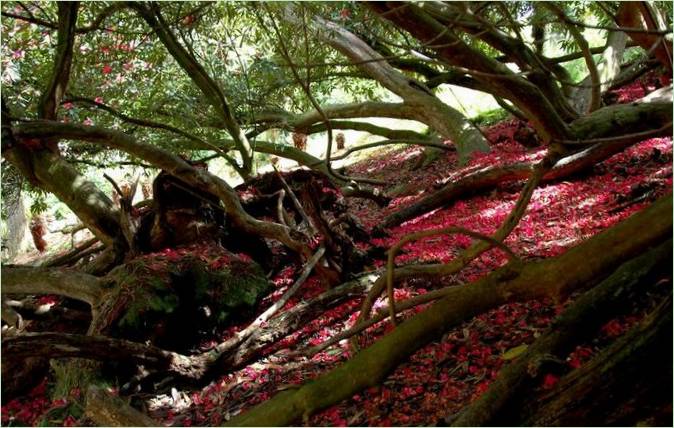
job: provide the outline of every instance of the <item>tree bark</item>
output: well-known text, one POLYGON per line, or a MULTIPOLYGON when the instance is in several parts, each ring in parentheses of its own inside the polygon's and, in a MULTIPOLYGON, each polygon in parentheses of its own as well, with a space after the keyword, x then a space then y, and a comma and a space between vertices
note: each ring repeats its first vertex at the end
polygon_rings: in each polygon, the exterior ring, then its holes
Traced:
POLYGON ((87 390, 86 397, 86 401, 85 416, 93 421, 97 426, 122 427, 133 426, 137 427, 146 426, 158 426, 159 424, 146 415, 135 409, 119 398, 98 387, 92 386, 87 390))
POLYGON ((205 359, 200 356, 190 357, 168 351, 152 346, 121 339, 116 339, 103 336, 97 336, 61 333, 28 333, 2 340, 2 351, 7 361, 14 361, 29 357, 64 358, 82 358, 103 361, 120 361, 137 363, 156 370, 162 370, 174 375, 191 379, 199 379, 205 371, 205 359))
MULTIPOLYGON (((544 335, 539 338, 528 348, 526 352, 501 371, 498 378, 483 395, 460 413, 457 419, 452 422, 452 426, 487 426, 517 423, 503 418, 521 405, 516 402, 530 396, 527 392, 540 377, 540 367, 543 361, 553 356, 561 359, 571 351, 576 344, 592 337, 607 320, 617 316, 628 308, 629 303, 635 294, 648 292, 661 276, 671 272, 672 248, 672 241, 668 240, 655 249, 649 251, 624 264, 600 284, 577 299, 548 329, 544 335)), ((582 425, 588 422, 578 420, 582 425)))
POLYGON ((367 4, 377 13, 395 25, 405 30, 425 44, 436 46, 432 49, 449 65, 462 68, 485 86, 489 92, 512 101, 516 107, 529 117, 540 136, 546 142, 553 138, 561 138, 568 135, 567 125, 553 105, 536 85, 514 74, 503 64, 485 55, 478 50, 469 46, 452 31, 447 31, 447 27, 417 5, 407 3, 404 7, 392 2, 371 2, 367 4))
POLYGON ((399 325, 394 331, 385 336, 344 364, 295 390, 279 393, 273 398, 230 420, 226 426, 257 426, 286 425, 349 397, 360 390, 380 383, 389 372, 423 345, 464 320, 509 301, 524 300, 546 297, 557 298, 581 287, 586 287, 625 261, 670 236, 672 232, 672 199, 670 195, 618 225, 595 236, 560 256, 523 265, 508 265, 467 286, 456 287, 455 291, 426 310, 399 325))
MULTIPOLYGON (((627 38, 626 33, 618 31, 609 32, 606 43, 606 48, 603 52, 599 63, 597 66, 598 77, 601 83, 599 92, 603 93, 608 90, 620 73, 623 54, 626 46, 627 38)), ((593 82, 591 76, 588 76, 579 83, 583 86, 572 91, 572 106, 580 113, 584 112, 588 109, 592 95, 592 89, 593 82)))
MULTIPOLYGON (((649 30, 663 30, 648 10, 648 6, 640 4, 645 2, 621 2, 620 6, 616 15, 616 21, 619 26, 630 28, 641 28, 649 30)), ((629 37, 646 51, 649 52, 653 51, 655 56, 661 64, 667 68, 670 74, 672 71, 672 39, 667 40, 664 35, 650 34, 647 32, 629 32, 629 37)))
POLYGON ((70 272, 55 268, 11 267, 3 267, 1 273, 3 294, 57 294, 85 302, 93 307, 97 304, 105 289, 104 280, 88 274, 71 271, 70 272))
POLYGON ((555 388, 536 401, 531 402, 518 423, 524 426, 668 426, 672 423, 672 298, 671 290, 669 296, 643 321, 615 343, 588 363, 561 379, 555 388))
MULTIPOLYGON (((414 118, 428 125, 445 137, 451 139, 456 146, 461 162, 465 162, 473 151, 489 151, 489 145, 482 133, 460 113, 442 102, 420 83, 410 79, 394 68, 377 52, 354 34, 334 23, 323 19, 317 16, 313 16, 309 25, 316 31, 318 37, 346 56, 360 69, 376 80, 389 90, 402 98, 405 106, 410 109, 414 118)), ((290 22, 303 25, 294 15, 294 8, 288 6, 284 17, 290 22)))
MULTIPOLYGON (((494 187, 506 181, 522 180, 529 176, 533 163, 517 163, 497 168, 486 168, 469 173, 457 181, 448 184, 418 201, 388 216, 376 227, 380 231, 386 228, 390 228, 430 211, 447 205, 462 196, 494 187)), ((618 137, 627 133, 651 130, 658 123, 664 124, 671 121, 671 103, 643 103, 641 104, 619 105, 606 107, 573 122, 570 127, 574 134, 588 139, 610 137, 614 136, 618 137)), ((591 167, 635 143, 630 141, 616 144, 607 143, 599 144, 561 159, 543 178, 543 182, 549 182, 565 178, 591 167)))

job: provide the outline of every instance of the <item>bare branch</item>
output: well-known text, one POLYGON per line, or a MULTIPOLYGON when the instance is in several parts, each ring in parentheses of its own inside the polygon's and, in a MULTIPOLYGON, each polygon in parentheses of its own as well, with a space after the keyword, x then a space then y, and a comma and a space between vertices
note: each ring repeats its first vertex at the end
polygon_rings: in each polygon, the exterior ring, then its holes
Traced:
POLYGON ((66 90, 70 76, 70 72, 73 55, 73 50, 75 35, 75 28, 77 17, 78 2, 63 2, 58 4, 58 12, 59 18, 57 42, 56 55, 54 61, 54 65, 48 85, 40 101, 38 108, 40 118, 45 119, 52 120, 56 118, 56 109, 66 90))
POLYGON ((104 290, 104 281, 95 276, 77 272, 64 271, 60 269, 52 268, 17 267, 3 267, 1 275, 2 279, 2 294, 56 294, 83 301, 94 307, 104 290))

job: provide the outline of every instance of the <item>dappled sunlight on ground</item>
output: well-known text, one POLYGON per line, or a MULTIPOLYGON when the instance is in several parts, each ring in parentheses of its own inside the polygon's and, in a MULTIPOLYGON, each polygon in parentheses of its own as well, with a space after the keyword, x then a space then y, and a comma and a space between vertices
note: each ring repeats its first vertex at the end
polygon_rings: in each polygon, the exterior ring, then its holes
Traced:
MULTIPOLYGON (((430 425, 440 423, 484 392, 508 359, 508 352, 534 340, 568 304, 545 300, 507 304, 491 310, 464 323, 418 351, 405 363, 399 366, 380 386, 367 389, 340 403, 316 414, 302 423, 315 426, 374 425, 430 425)), ((654 138, 639 143, 594 167, 591 173, 544 185, 535 190, 525 216, 505 242, 520 257, 531 260, 557 255, 639 211, 672 189, 672 138, 654 138)), ((355 298, 330 308, 295 332, 263 350, 264 358, 245 368, 221 377, 199 391, 181 391, 152 398, 148 402, 150 415, 164 425, 217 425, 284 390, 316 377, 346 360, 352 354, 346 340, 308 358, 287 359, 285 348, 301 348, 319 344, 355 324, 361 301, 355 298)), ((387 180, 390 189, 402 189, 400 195, 386 209, 379 209, 369 201, 350 199, 349 203, 367 227, 372 228, 387 215, 469 172, 487 167, 541 159, 546 149, 527 149, 512 140, 516 121, 506 121, 484 130, 493 145, 492 153, 476 155, 467 165, 457 169, 456 152, 444 153, 425 169, 411 170, 422 150, 411 147, 369 158, 350 167, 349 173, 387 180)), ((493 233, 514 207, 523 183, 505 183, 492 190, 461 199, 447 207, 427 213, 390 230, 390 237, 371 240, 373 245, 389 247, 409 233, 451 226, 459 226, 488 235, 493 233)), ((412 280, 398 286, 395 292, 396 300, 404 300, 443 286, 465 284, 482 276, 507 262, 502 250, 494 249, 484 253, 462 271, 435 282, 412 280)), ((472 243, 472 238, 460 235, 430 237, 406 245, 396 258, 396 264, 447 262, 472 243)), ((271 279, 276 289, 259 304, 260 312, 279 299, 296 278, 302 266, 288 265, 271 279)), ((13 401, 2 408, 2 423, 18 412, 38 412, 63 404, 39 399, 42 390, 27 398, 37 404, 13 401)), ((288 309, 326 290, 316 277, 311 277, 283 309, 288 309)), ((616 338, 639 319, 635 316, 612 320, 601 330, 604 338, 616 338)), ((569 369, 578 368, 598 351, 597 344, 577 347, 567 358, 569 369)), ((362 341, 368 345, 392 329, 387 319, 364 331, 362 341)), ((242 330, 244 325, 231 327, 201 346, 206 350, 242 330)), ((149 256, 154 263, 172 263, 184 253, 169 250, 149 256)), ((546 374, 539 388, 543 390, 552 388, 557 380, 556 375, 546 374)), ((201 253, 209 262, 218 263, 218 258, 200 247, 184 251, 201 253)), ((427 306, 419 306, 401 314, 406 319, 427 306)), ((627 87, 624 92, 633 98, 640 89, 627 87)), ((386 306, 387 300, 381 297, 375 304, 375 309, 386 306)), ((28 416, 23 421, 36 422, 28 416)))

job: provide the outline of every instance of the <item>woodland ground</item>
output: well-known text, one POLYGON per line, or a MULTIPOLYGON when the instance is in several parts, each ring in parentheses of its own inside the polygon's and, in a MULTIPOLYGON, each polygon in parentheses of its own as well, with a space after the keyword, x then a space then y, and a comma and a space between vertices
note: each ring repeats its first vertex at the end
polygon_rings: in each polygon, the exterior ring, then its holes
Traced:
MULTIPOLYGON (((503 305, 469 321, 417 351, 410 360, 400 365, 380 386, 370 388, 309 418, 302 423, 315 426, 378 425, 439 425, 486 390, 503 365, 540 335, 571 299, 560 303, 547 300, 503 305)), ((540 186, 533 195, 527 214, 504 243, 526 260, 554 256, 637 212, 672 189, 672 138, 654 138, 639 143, 595 166, 591 172, 562 181, 540 186)), ((348 340, 308 358, 285 358, 286 349, 316 345, 354 324, 362 299, 356 298, 331 308, 300 330, 265 349, 265 357, 239 371, 226 375, 200 390, 174 390, 162 396, 134 396, 134 404, 144 403, 146 412, 162 425, 217 425, 286 389, 315 377, 349 358, 350 350, 348 340)), ((386 180, 396 199, 383 210, 371 202, 352 198, 348 201, 367 229, 375 226, 389 213, 424 196, 435 187, 483 167, 541 158, 546 149, 527 149, 512 140, 517 121, 507 120, 484 129, 492 145, 492 153, 474 158, 468 165, 458 168, 455 152, 444 153, 428 167, 412 170, 422 149, 413 147, 386 152, 351 165, 347 172, 386 180)), ((387 238, 374 239, 371 244, 389 247, 410 232, 459 225, 490 236, 514 206, 521 187, 515 182, 458 201, 395 227, 387 238)), ((11 401, 2 407, 2 425, 45 423, 70 426, 87 422, 55 411, 79 400, 80 392, 74 389, 67 398, 51 399, 51 377, 25 397, 11 401)), ((396 299, 405 299, 442 286, 471 282, 505 263, 506 258, 499 250, 490 250, 459 273, 433 283, 411 280, 396 288, 396 299)), ((413 262, 449 261, 472 240, 460 235, 430 237, 407 245, 396 261, 397 265, 413 262)), ((577 348, 566 359, 568 371, 578 368, 593 355, 627 331, 649 308, 650 302, 636 302, 633 314, 609 321, 596 338, 577 348)), ((303 268, 300 264, 286 268, 272 280, 277 289, 260 303, 260 313, 283 294, 303 268)), ((207 249, 198 246, 146 255, 148 263, 167 264, 189 253, 207 254, 207 249)), ((287 304, 286 309, 325 291, 315 278, 310 278, 287 304)), ((644 87, 638 82, 617 91, 618 102, 628 102, 644 95, 644 87)), ((392 328, 387 319, 365 331, 362 344, 370 343, 392 328)), ((202 351, 245 327, 247 323, 228 329, 203 344, 202 351)), ((540 390, 550 389, 561 373, 545 374, 540 390)), ((58 304, 59 299, 45 296, 43 304, 58 304)), ((425 308, 421 306, 402 314, 408 316, 425 308)), ((381 299, 374 308, 385 305, 381 299)))

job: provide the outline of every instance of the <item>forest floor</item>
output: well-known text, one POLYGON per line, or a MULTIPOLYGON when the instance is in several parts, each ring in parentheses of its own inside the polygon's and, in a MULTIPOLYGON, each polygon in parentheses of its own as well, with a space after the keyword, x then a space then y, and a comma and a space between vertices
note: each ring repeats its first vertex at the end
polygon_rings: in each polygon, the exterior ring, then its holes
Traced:
MULTIPOLYGON (((506 362, 519 354, 544 331, 571 300, 565 302, 533 301, 504 305, 472 319, 419 350, 406 362, 397 367, 380 386, 367 389, 340 403, 314 415, 303 423, 311 426, 394 425, 438 425, 484 392, 506 362)), ((595 166, 591 172, 562 181, 540 186, 534 193, 526 215, 504 243, 525 260, 554 256, 639 211, 672 188, 672 138, 655 138, 641 142, 595 166)), ((174 390, 165 395, 135 397, 145 401, 148 415, 166 426, 217 425, 288 388, 316 377, 348 359, 351 351, 347 340, 309 358, 286 359, 284 349, 317 345, 353 325, 358 315, 361 299, 353 299, 330 309, 298 331, 266 349, 263 358, 241 370, 226 375, 200 390, 174 390)), ((468 165, 458 168, 455 152, 446 152, 424 169, 411 170, 422 150, 412 147, 373 156, 348 167, 348 173, 387 180, 397 197, 383 210, 370 201, 351 199, 348 203, 367 228, 373 228, 388 214, 424 196, 433 189, 476 169, 541 158, 546 149, 526 149, 512 139, 517 123, 510 119, 484 129, 492 144, 492 152, 474 158, 468 165)), ((389 237, 373 240, 371 244, 388 247, 410 232, 452 226, 460 226, 485 234, 493 233, 511 210, 519 194, 521 183, 509 183, 490 191, 463 198, 447 207, 435 210, 392 229, 389 237)), ((434 282, 415 280, 400 284, 394 293, 397 299, 406 299, 440 287, 471 282, 505 263, 507 258, 498 250, 491 250, 475 260, 459 273, 434 282)), ((468 237, 453 235, 428 238, 406 245, 395 264, 442 262, 451 260, 472 242, 468 237)), ((44 419, 45 411, 64 406, 69 399, 48 399, 49 381, 46 380, 27 397, 11 401, 2 408, 2 425, 20 422, 32 424, 44 419)), ((601 335, 572 352, 567 358, 568 370, 576 369, 640 319, 644 307, 638 307, 631 315, 612 320, 603 327, 601 335)), ((260 303, 260 312, 283 294, 300 272, 302 265, 285 267, 273 280, 277 290, 260 303)), ((310 278, 285 308, 292 307, 325 291, 316 278, 310 278)), ((364 331, 363 344, 370 343, 392 329, 387 319, 364 331)), ((645 88, 636 83, 617 91, 618 102, 628 102, 642 96, 645 88)), ((225 340, 244 325, 229 328, 203 347, 225 340)), ((544 375, 540 389, 549 389, 556 383, 559 373, 544 375)), ((406 318, 425 308, 420 306, 401 314, 406 318)), ((57 422, 76 426, 77 421, 72 417, 57 422)), ((374 308, 385 306, 385 299, 379 299, 374 308)), ((80 392, 72 391, 73 400, 80 392)))

